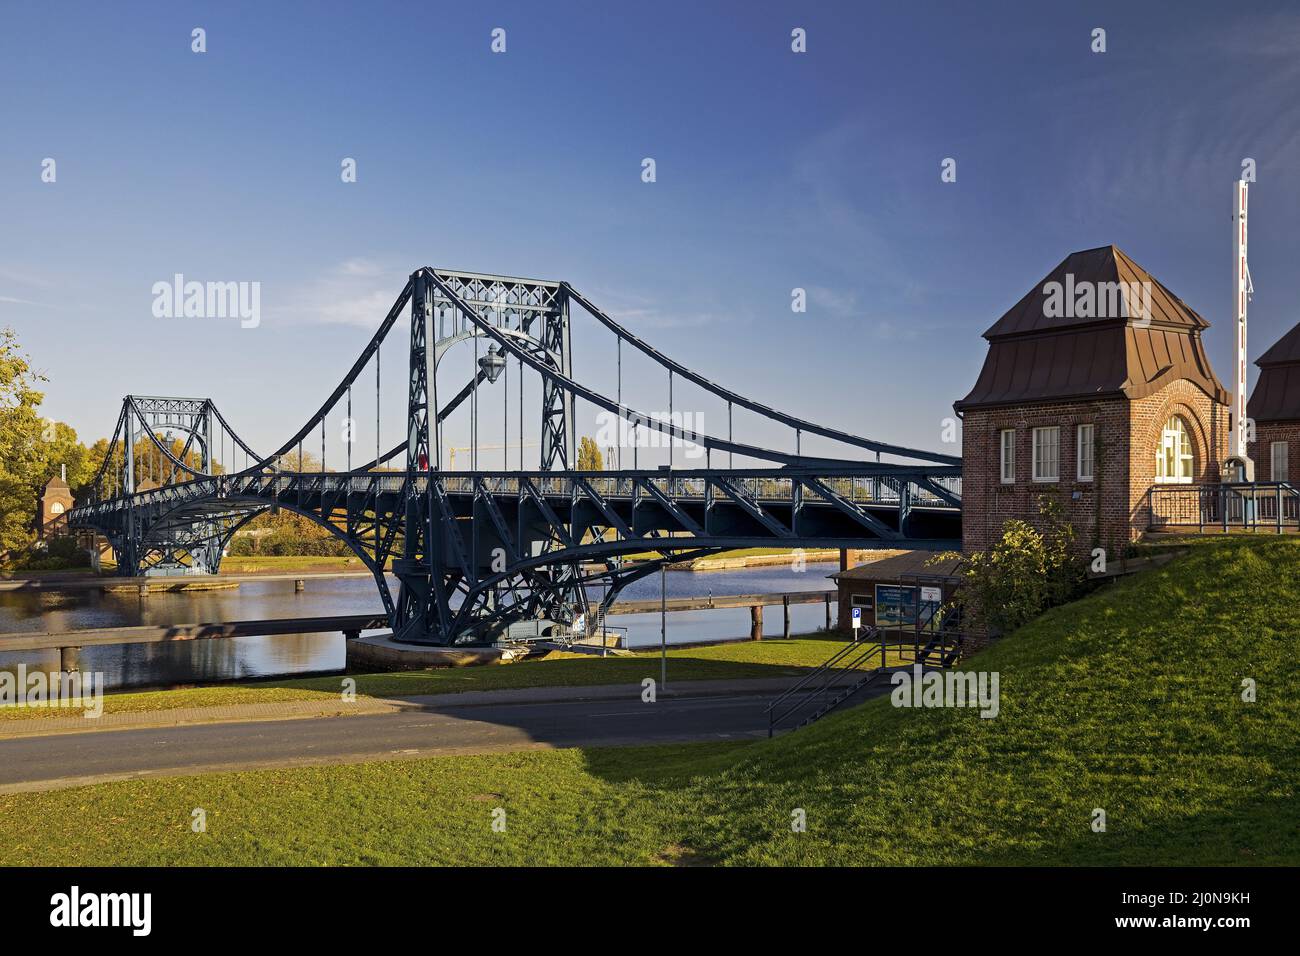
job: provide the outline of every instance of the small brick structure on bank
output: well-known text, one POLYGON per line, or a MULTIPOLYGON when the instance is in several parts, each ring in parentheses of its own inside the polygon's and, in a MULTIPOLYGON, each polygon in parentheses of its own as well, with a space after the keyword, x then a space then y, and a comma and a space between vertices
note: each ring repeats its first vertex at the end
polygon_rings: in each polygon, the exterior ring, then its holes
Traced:
POLYGON ((1300 452, 1300 325, 1296 325, 1254 362, 1260 369, 1260 374, 1247 406, 1247 418, 1254 423, 1254 440, 1248 443, 1248 453, 1255 463, 1255 479, 1262 482, 1290 481, 1300 462, 1295 467, 1290 464, 1300 452))
POLYGON ((1209 323, 1114 245, 1070 254, 984 334, 990 348, 974 389, 953 406, 963 420, 963 552, 986 550, 999 539, 1005 521, 1017 517, 1037 525, 1039 496, 1055 499, 1074 528, 1081 551, 1101 546, 1114 554, 1146 531, 1150 522, 1149 492, 1154 485, 1217 482, 1229 441, 1229 396, 1212 371, 1201 337, 1209 323), (1092 303, 1073 310, 1069 290, 1098 289, 1092 303), (1056 282, 1067 291, 1066 314, 1049 300, 1056 282))
POLYGON ((961 559, 953 556, 939 558, 930 552, 901 550, 831 575, 838 589, 838 618, 841 628, 851 628, 852 608, 861 608, 862 628, 878 626, 885 630, 910 631, 915 627, 917 613, 924 614, 926 605, 947 604, 959 583, 951 576, 961 559))
POLYGON ((35 526, 38 538, 47 539, 61 533, 66 533, 67 522, 66 513, 75 505, 68 483, 60 476, 54 476, 46 483, 38 500, 35 526))

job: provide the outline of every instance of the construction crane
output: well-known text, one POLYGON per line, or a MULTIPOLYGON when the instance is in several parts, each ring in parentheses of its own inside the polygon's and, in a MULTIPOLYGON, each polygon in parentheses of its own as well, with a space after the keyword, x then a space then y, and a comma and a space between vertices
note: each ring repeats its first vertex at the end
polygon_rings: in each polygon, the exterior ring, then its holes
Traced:
MULTIPOLYGON (((481 444, 477 446, 479 451, 486 451, 519 448, 539 447, 539 442, 533 441, 524 443, 514 442, 503 444, 481 444)), ((454 471, 456 467, 456 452, 472 451, 475 446, 448 446, 448 470, 454 471)))

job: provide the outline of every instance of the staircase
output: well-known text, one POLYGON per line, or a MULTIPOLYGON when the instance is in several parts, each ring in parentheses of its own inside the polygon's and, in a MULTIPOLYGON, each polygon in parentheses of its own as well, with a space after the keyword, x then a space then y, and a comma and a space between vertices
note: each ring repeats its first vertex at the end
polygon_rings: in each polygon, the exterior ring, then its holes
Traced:
POLYGON ((772 737, 786 723, 790 730, 798 729, 820 718, 851 697, 885 671, 885 650, 876 627, 868 628, 862 639, 844 646, 770 704, 766 709, 769 724, 768 736, 772 737))
POLYGON ((924 665, 940 667, 951 667, 960 657, 960 638, 963 632, 962 628, 963 608, 960 604, 943 608, 937 607, 930 610, 923 621, 918 619, 917 626, 918 634, 929 640, 922 646, 918 643, 918 649, 915 655, 915 662, 924 665), (937 615, 937 626, 930 630, 929 625, 937 615))

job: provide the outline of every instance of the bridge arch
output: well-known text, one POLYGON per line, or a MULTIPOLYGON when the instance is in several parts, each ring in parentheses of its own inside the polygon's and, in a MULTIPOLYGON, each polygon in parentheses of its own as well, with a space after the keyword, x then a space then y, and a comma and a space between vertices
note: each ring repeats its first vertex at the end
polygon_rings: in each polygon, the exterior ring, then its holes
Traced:
MULTIPOLYGON (((383 570, 359 542, 317 513, 286 503, 278 503, 279 508, 301 516, 326 529, 334 537, 341 541, 358 557, 373 576, 386 612, 391 618, 394 604, 391 592, 383 570)), ((221 500, 230 504, 248 506, 248 512, 238 519, 220 534, 215 567, 211 573, 218 573, 225 548, 236 533, 253 519, 276 507, 262 498, 246 495, 235 495, 221 500)), ((161 514, 151 524, 142 537, 141 553, 158 544, 155 535, 156 530, 167 526, 169 522, 178 524, 191 523, 177 520, 203 514, 192 502, 187 502, 161 514)))

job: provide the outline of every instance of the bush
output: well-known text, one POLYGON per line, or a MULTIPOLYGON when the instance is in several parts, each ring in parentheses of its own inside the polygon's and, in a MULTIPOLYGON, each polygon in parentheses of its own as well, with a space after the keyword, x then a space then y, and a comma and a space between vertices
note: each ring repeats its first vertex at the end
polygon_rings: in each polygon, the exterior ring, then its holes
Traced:
POLYGON ((1002 537, 988 552, 978 552, 970 556, 960 572, 964 580, 956 599, 985 627, 996 633, 1009 632, 1032 620, 1047 609, 1072 600, 1080 593, 1086 578, 1084 561, 1074 554, 1075 534, 1057 502, 1041 497, 1039 503, 1041 531, 1023 520, 1011 519, 1004 524, 1002 537))
POLYGON ((326 532, 324 537, 307 536, 279 532, 258 537, 240 535, 232 541, 228 552, 230 556, 243 557, 259 555, 264 556, 350 556, 354 553, 344 542, 326 532))
POLYGON ((87 568, 91 563, 91 554, 79 545, 74 537, 56 537, 50 539, 37 549, 18 556, 11 565, 14 571, 51 571, 87 568))

